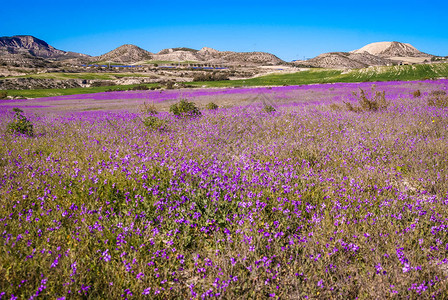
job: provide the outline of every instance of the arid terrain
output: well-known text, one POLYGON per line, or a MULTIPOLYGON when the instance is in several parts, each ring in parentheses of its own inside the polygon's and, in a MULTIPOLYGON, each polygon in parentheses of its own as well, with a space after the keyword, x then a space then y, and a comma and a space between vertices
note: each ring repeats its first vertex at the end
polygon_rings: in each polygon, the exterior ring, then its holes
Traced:
POLYGON ((123 86, 149 84, 157 84, 161 87, 176 88, 188 87, 188 83, 194 82, 250 79, 272 74, 290 74, 315 69, 329 69, 349 71, 376 66, 387 66, 446 62, 445 57, 438 57, 421 52, 410 45, 397 42, 386 42, 374 43, 350 52, 338 52, 326 53, 305 61, 285 62, 273 54, 262 52, 244 52, 221 51, 207 47, 198 50, 182 47, 164 49, 156 53, 151 52, 134 45, 124 45, 102 55, 94 57, 83 54, 55 49, 44 41, 31 36, 0 37, 0 90, 66 89, 85 88, 107 86, 123 86))

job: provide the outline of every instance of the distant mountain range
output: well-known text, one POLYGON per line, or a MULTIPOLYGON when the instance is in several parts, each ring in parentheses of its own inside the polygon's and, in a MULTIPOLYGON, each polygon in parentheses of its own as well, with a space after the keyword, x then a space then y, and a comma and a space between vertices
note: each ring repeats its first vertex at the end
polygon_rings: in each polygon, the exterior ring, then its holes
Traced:
MULTIPOLYGON (((10 37, 0 37, 0 64, 27 66, 35 67, 39 66, 43 67, 48 66, 56 62, 78 64, 94 62, 108 62, 132 64, 144 63, 148 61, 192 62, 201 63, 235 65, 251 65, 255 66, 266 65, 281 65, 287 63, 274 55, 264 52, 242 52, 220 51, 207 47, 197 50, 189 48, 171 48, 162 50, 157 53, 152 53, 134 45, 123 45, 103 55, 94 57, 84 54, 59 50, 45 42, 32 36, 22 35, 10 37)), ((421 52, 411 45, 398 42, 380 42, 371 44, 350 52, 337 52, 325 53, 311 59, 303 61, 293 61, 297 65, 325 68, 345 68, 349 69, 404 63, 421 63, 435 56, 421 52)))
POLYGON ((435 56, 421 52, 411 45, 398 42, 378 42, 376 43, 369 44, 357 50, 354 50, 350 52, 337 52, 325 53, 311 59, 304 61, 296 61, 293 63, 300 65, 305 65, 313 67, 347 69, 354 69, 363 68, 371 66, 383 66, 397 64, 422 63, 426 61, 429 61, 435 56))
POLYGON ((263 52, 243 52, 221 51, 206 47, 198 50, 187 48, 171 48, 162 50, 157 53, 152 53, 145 50, 134 45, 123 45, 103 55, 91 58, 96 61, 107 61, 125 63, 136 63, 148 61, 159 61, 182 62, 186 61, 191 62, 217 64, 268 65, 276 65, 285 64, 285 61, 284 61, 272 54, 263 52))

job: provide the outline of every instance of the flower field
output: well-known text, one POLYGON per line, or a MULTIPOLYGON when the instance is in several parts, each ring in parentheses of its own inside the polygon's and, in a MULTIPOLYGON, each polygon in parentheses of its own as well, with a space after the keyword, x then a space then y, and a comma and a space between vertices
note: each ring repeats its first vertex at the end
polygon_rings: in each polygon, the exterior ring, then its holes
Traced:
POLYGON ((350 111, 348 103, 357 109, 359 97, 351 94, 359 88, 370 91, 371 83, 268 88, 203 90, 130 93, 123 92, 76 96, 21 101, 13 100, 0 102, 0 299, 70 299, 74 298, 107 299, 269 298, 287 299, 346 298, 374 299, 393 298, 444 298, 448 293, 448 112, 446 96, 448 80, 433 81, 376 83, 376 91, 385 91, 387 106, 380 109, 350 111), (200 117, 180 118, 168 113, 165 105, 184 96, 201 107, 211 100, 222 107, 216 110, 203 110, 200 117), (34 136, 10 133, 7 126, 13 118, 12 107, 20 107, 34 126, 34 136), (162 111, 155 115, 167 124, 159 130, 146 127, 142 121, 146 116, 136 108, 144 101, 151 101, 162 111), (258 98, 260 93, 276 110, 267 113, 258 98), (75 107, 76 113, 67 113, 63 105, 75 107))

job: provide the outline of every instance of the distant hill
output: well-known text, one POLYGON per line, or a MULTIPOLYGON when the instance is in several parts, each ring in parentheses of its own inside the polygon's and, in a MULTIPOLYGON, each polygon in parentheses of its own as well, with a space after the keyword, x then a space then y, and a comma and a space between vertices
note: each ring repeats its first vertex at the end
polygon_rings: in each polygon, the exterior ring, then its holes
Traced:
POLYGON ((357 50, 352 51, 352 53, 360 53, 358 54, 367 53, 382 57, 416 57, 431 56, 431 55, 421 52, 411 45, 407 43, 395 42, 375 42, 377 43, 372 43, 365 46, 357 50))
POLYGON ((373 66, 386 66, 400 64, 416 64, 429 62, 433 55, 421 52, 410 44, 395 42, 379 42, 375 43, 369 44, 357 50, 349 52, 337 52, 325 53, 311 59, 304 61, 294 61, 294 64, 302 66, 306 66, 323 68, 344 69, 358 69, 373 66))
POLYGON ((323 68, 348 69, 357 69, 364 68, 370 66, 381 66, 392 65, 393 61, 367 53, 358 53, 336 52, 322 54, 312 59, 305 61, 311 66, 323 68))
POLYGON ((276 56, 272 54, 264 52, 242 52, 220 51, 207 47, 205 47, 200 50, 198 50, 187 48, 178 48, 164 49, 153 56, 153 59, 164 61, 195 61, 205 63, 222 64, 245 65, 273 65, 284 64, 285 62, 276 56))
POLYGON ((127 44, 119 47, 105 54, 96 57, 92 57, 92 61, 107 61, 123 63, 133 63, 141 61, 148 60, 152 59, 153 55, 152 53, 145 50, 139 47, 134 45, 127 44))
POLYGON ((0 37, 0 51, 3 53, 12 55, 12 57, 16 56, 18 60, 32 57, 41 58, 51 60, 61 60, 81 58, 85 58, 89 57, 88 55, 72 52, 68 52, 57 49, 50 45, 44 41, 29 35, 17 35, 19 36, 5 37, 0 37))

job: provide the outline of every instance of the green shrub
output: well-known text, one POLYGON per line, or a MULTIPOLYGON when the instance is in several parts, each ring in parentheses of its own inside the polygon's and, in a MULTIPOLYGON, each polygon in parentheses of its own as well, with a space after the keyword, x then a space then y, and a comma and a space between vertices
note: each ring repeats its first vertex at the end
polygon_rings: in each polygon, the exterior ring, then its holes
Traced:
POLYGON ((149 130, 158 131, 166 131, 167 129, 167 123, 169 123, 165 120, 160 119, 155 116, 149 116, 144 119, 143 118, 143 123, 149 130))
POLYGON ((23 115, 23 111, 22 110, 18 108, 13 108, 14 113, 15 111, 14 120, 7 125, 7 129, 9 133, 19 133, 24 134, 29 136, 33 136, 34 135, 33 128, 33 124, 23 115))
POLYGON ((276 110, 273 106, 269 105, 264 105, 263 110, 268 113, 275 112, 276 110))
POLYGON ((219 108, 220 107, 216 104, 212 102, 211 102, 206 105, 206 109, 210 110, 214 110, 219 108))
POLYGON ((0 99, 6 99, 8 95, 7 91, 0 91, 0 99))
POLYGON ((185 99, 181 99, 178 103, 171 105, 169 111, 176 116, 181 117, 194 117, 202 115, 198 107, 192 102, 190 102, 185 99))

